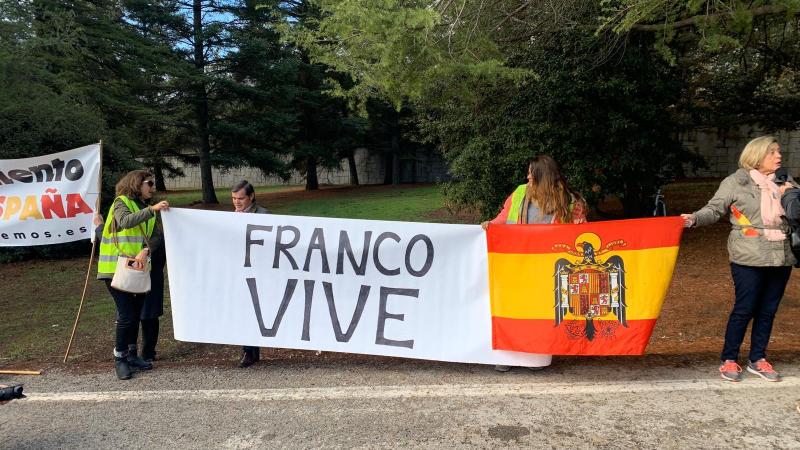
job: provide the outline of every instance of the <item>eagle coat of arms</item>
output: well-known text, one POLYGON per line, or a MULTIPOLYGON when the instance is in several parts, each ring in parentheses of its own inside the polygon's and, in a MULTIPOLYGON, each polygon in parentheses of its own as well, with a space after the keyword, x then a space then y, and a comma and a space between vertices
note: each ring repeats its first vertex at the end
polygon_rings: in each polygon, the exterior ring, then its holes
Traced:
POLYGON ((563 258, 558 259, 555 264, 554 280, 555 286, 554 290, 555 298, 554 308, 555 318, 555 328, 563 324, 568 338, 594 340, 596 336, 612 339, 620 325, 627 328, 626 312, 624 260, 619 256, 611 256, 602 261, 598 257, 618 247, 626 246, 625 241, 617 240, 610 242, 603 246, 600 237, 593 233, 582 233, 575 241, 574 247, 564 244, 557 244, 552 248, 579 257, 573 261, 563 258))

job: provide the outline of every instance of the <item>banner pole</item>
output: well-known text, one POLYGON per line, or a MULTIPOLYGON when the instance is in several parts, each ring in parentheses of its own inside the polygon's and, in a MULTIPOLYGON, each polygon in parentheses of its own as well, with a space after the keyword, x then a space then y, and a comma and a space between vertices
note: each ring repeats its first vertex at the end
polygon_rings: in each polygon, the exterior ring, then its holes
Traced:
MULTIPOLYGON (((75 336, 87 290, 97 243, 95 237, 94 227, 91 234, 92 247, 84 285, 80 301, 78 310, 66 351, 63 359, 63 363, 67 362, 75 336)), ((99 214, 101 201, 102 189, 102 140, 99 141, 100 163, 100 168, 98 180, 98 194, 96 202, 96 213, 99 214)))
POLYGON ((0 370, 0 374, 5 375, 40 375, 42 374, 41 370, 30 371, 28 370, 0 370))
POLYGON ((63 362, 66 363, 70 352, 80 318, 83 305, 88 285, 89 278, 91 273, 96 246, 96 240, 93 240, 92 247, 89 264, 86 275, 85 282, 78 310, 69 341, 64 357, 63 362))

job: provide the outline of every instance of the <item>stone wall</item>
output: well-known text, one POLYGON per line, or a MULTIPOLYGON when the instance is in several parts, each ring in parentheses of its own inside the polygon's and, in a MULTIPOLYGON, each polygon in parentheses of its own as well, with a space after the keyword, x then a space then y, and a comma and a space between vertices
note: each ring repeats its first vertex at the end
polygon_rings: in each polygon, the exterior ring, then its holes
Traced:
MULTIPOLYGON (((710 168, 698 171, 694 176, 701 177, 724 177, 734 172, 738 167, 738 158, 745 145, 754 138, 767 134, 775 136, 781 144, 783 165, 794 178, 800 175, 800 130, 789 132, 767 133, 757 128, 744 126, 730 130, 704 129, 684 133, 680 136, 683 142, 688 148, 704 157, 710 168)), ((693 176, 690 172, 688 176, 693 176)))
MULTIPOLYGON (((435 182, 449 179, 446 164, 437 153, 418 150, 413 158, 401 160, 401 182, 435 182)), ((293 172, 289 181, 285 182, 277 176, 265 176, 260 170, 250 167, 223 170, 213 169, 213 180, 215 188, 231 186, 239 180, 245 179, 258 186, 280 185, 284 184, 299 185, 305 184, 305 177, 297 172, 293 172)), ((356 150, 355 155, 359 184, 383 184, 385 171, 384 159, 380 153, 361 148, 356 150)), ((173 158, 170 163, 182 169, 185 177, 169 178, 165 181, 169 190, 181 189, 197 189, 201 187, 199 166, 185 164, 173 158)), ((318 168, 319 184, 345 185, 350 183, 350 170, 346 160, 341 160, 339 168, 330 169, 318 168)))
MULTIPOLYGON (((699 170, 696 174, 686 173, 691 177, 723 177, 735 171, 738 166, 738 158, 741 151, 750 140, 766 133, 756 128, 744 126, 731 130, 703 129, 682 133, 680 138, 686 146, 706 159, 710 168, 699 170)), ((418 150, 414 156, 401 161, 401 182, 437 182, 450 179, 446 164, 437 152, 418 150)), ((242 179, 246 179, 258 186, 280 185, 284 184, 301 185, 305 183, 305 177, 295 171, 287 183, 275 176, 264 176, 258 169, 246 167, 226 171, 214 170, 213 177, 215 187, 227 187, 242 179)), ((380 184, 384 182, 385 167, 384 160, 381 153, 362 148, 355 151, 355 156, 360 184, 380 184)), ((800 178, 800 130, 796 131, 773 133, 782 145, 783 164, 795 178, 800 178)), ((186 165, 175 159, 170 162, 182 168, 186 176, 166 180, 168 189, 199 189, 201 185, 198 165, 186 165)), ((319 168, 318 175, 320 184, 337 185, 349 184, 350 171, 346 160, 342 160, 339 168, 329 169, 319 168)))

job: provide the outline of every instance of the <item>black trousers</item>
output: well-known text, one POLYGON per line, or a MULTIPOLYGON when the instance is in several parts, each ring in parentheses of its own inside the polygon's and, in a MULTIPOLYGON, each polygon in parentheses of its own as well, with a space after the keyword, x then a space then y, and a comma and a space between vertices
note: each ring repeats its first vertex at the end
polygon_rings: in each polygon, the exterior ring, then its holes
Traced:
POLYGON ((156 353, 156 346, 158 342, 159 334, 159 317, 163 315, 164 293, 164 281, 165 255, 163 250, 153 254, 151 261, 151 290, 146 296, 143 304, 142 313, 140 317, 142 334, 142 341, 141 356, 146 359, 155 359, 156 353))
MULTIPOLYGON (((163 313, 163 305, 164 297, 163 293, 164 285, 164 258, 153 258, 151 265, 151 291, 145 295, 141 309, 140 321, 142 334, 142 346, 140 355, 146 359, 155 359, 156 353, 155 349, 157 345, 159 337, 159 318, 163 313)), ((138 340, 138 328, 133 339, 134 345, 138 340)))
POLYGON ((133 294, 117 290, 111 286, 111 280, 106 278, 105 283, 115 303, 117 312, 116 328, 115 333, 115 348, 118 352, 127 353, 129 345, 135 345, 137 341, 140 318, 142 307, 146 294, 133 294))
POLYGON ((754 362, 766 357, 766 351, 769 341, 775 316, 791 273, 792 266, 766 267, 752 267, 731 263, 731 271, 735 289, 735 302, 729 317, 725 335, 725 341, 721 355, 721 360, 736 360, 749 323, 752 319, 751 340, 749 360, 754 362))
POLYGON ((154 359, 156 355, 156 351, 155 349, 158 342, 159 332, 159 319, 157 317, 152 319, 140 319, 142 334, 142 341, 141 356, 145 359, 154 359))

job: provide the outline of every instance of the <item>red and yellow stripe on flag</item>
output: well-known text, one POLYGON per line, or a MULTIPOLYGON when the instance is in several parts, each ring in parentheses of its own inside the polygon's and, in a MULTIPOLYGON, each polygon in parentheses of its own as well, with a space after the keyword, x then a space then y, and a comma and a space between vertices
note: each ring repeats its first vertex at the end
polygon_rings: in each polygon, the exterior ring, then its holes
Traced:
POLYGON ((491 225, 487 231, 491 304, 494 349, 558 355, 636 355, 644 353, 671 280, 683 227, 683 220, 679 217, 668 217, 560 225, 491 225))

